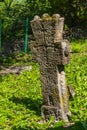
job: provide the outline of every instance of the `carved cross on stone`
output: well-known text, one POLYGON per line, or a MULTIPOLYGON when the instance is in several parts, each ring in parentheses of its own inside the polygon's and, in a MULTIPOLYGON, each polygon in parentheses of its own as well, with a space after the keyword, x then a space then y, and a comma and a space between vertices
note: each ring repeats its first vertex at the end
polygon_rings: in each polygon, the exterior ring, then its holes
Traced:
POLYGON ((31 21, 31 25, 35 40, 36 41, 32 41, 32 46, 33 58, 38 62, 40 66, 41 80, 42 86, 43 104, 41 111, 42 117, 46 120, 53 116, 55 117, 55 120, 63 120, 68 121, 68 117, 70 113, 68 107, 68 96, 66 83, 65 78, 64 65, 65 65, 69 62, 70 46, 68 41, 67 40, 63 40, 63 32, 64 18, 60 17, 60 15, 58 14, 54 14, 51 18, 48 14, 44 14, 41 19, 39 16, 35 16, 33 20, 31 21))

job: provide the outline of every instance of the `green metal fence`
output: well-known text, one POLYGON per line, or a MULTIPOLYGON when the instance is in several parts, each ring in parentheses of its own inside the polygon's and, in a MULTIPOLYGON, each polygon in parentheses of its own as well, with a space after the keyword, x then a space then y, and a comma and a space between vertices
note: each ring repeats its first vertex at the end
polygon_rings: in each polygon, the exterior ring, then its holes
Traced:
POLYGON ((1 50, 2 42, 1 36, 2 30, 2 23, 0 19, 0 53, 2 49, 1 50))
POLYGON ((28 28, 29 24, 28 26, 29 20, 27 16, 26 21, 26 31, 25 36, 24 49, 24 53, 26 54, 27 53, 28 43, 28 28))

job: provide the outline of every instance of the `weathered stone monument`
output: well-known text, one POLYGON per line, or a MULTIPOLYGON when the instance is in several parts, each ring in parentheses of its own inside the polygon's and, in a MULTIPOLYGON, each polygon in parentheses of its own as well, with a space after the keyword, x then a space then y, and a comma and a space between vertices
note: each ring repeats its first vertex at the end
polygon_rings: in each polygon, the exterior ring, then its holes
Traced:
POLYGON ((64 65, 65 65, 69 62, 70 46, 68 41, 63 39, 63 32, 64 18, 59 15, 60 14, 54 14, 51 18, 48 14, 44 14, 41 19, 39 16, 35 16, 33 20, 31 21, 31 25, 35 40, 36 41, 32 41, 32 46, 33 58, 39 63, 40 67, 41 79, 42 87, 43 101, 43 105, 41 109, 41 113, 43 118, 46 120, 53 116, 55 117, 55 120, 63 120, 68 121, 68 117, 70 114, 68 107, 68 95, 66 83, 65 78, 64 65))

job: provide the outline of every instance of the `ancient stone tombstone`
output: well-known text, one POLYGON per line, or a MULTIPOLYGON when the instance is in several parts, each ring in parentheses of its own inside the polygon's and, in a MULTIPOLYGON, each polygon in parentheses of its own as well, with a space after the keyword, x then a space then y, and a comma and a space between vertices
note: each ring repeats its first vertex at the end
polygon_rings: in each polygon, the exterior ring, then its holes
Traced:
POLYGON ((52 116, 54 116, 56 121, 60 120, 63 120, 68 121, 68 117, 70 114, 68 106, 69 103, 68 98, 68 94, 65 77, 64 66, 65 65, 69 62, 70 58, 70 46, 68 40, 64 40, 63 38, 63 34, 64 18, 59 15, 60 14, 55 14, 51 17, 47 14, 43 14, 42 18, 38 17, 40 16, 35 16, 33 20, 29 23, 31 23, 32 30, 34 35, 35 41, 32 41, 31 46, 32 46, 33 58, 38 62, 40 66, 41 80, 42 86, 43 104, 41 110, 42 117, 46 120, 47 120, 52 116))

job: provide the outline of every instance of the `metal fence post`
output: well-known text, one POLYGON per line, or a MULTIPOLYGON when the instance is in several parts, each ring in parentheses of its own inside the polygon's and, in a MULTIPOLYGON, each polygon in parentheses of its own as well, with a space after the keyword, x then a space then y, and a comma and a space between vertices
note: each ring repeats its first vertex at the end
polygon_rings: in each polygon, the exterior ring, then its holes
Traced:
POLYGON ((1 51, 1 46, 2 42, 1 38, 2 28, 2 23, 0 19, 0 53, 1 51))
POLYGON ((24 53, 26 54, 27 53, 28 41, 28 24, 29 20, 27 16, 26 21, 26 31, 25 36, 24 49, 24 53))

